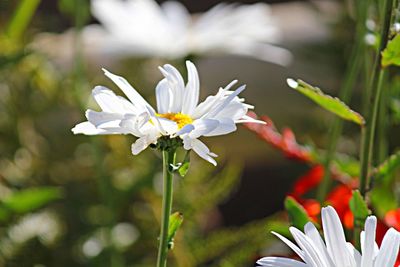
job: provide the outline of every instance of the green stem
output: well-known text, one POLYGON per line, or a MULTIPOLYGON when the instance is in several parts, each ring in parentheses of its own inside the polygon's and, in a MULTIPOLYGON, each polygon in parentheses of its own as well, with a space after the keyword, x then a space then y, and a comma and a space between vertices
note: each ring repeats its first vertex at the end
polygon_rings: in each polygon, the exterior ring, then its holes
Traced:
MULTIPOLYGON (((379 106, 377 122, 377 135, 376 139, 377 141, 376 148, 377 153, 373 153, 375 154, 374 164, 377 165, 381 164, 388 156, 388 142, 386 134, 387 134, 388 121, 387 118, 387 103, 388 91, 383 89, 379 106)), ((386 87, 384 86, 387 85, 386 78, 387 77, 383 77, 383 83, 382 87, 386 87)))
POLYGON ((161 227, 159 245, 158 255, 157 262, 157 267, 167 267, 168 241, 169 220, 172 208, 173 188, 173 173, 171 170, 170 166, 175 164, 176 152, 173 148, 172 150, 165 150, 162 152, 163 156, 163 191, 162 208, 161 227))
MULTIPOLYGON (((355 84, 356 79, 360 70, 360 66, 362 61, 363 55, 364 41, 363 37, 364 30, 363 26, 358 26, 358 34, 356 39, 356 43, 353 47, 351 55, 350 63, 346 72, 346 75, 340 91, 339 98, 346 103, 350 101, 352 90, 355 84)), ((343 127, 343 120, 339 118, 335 117, 333 122, 330 128, 329 143, 326 155, 323 163, 324 167, 324 175, 321 183, 318 189, 317 196, 318 201, 321 203, 324 201, 330 186, 331 182, 331 176, 330 169, 331 163, 334 158, 335 153, 338 140, 341 135, 343 127)), ((364 25, 364 20, 358 23, 364 25)))
POLYGON ((385 75, 385 70, 378 70, 378 81, 376 86, 372 93, 371 97, 372 107, 369 118, 366 123, 366 127, 362 129, 362 136, 361 159, 360 186, 359 184, 360 191, 364 198, 366 194, 369 189, 369 172, 372 158, 374 139, 376 128, 377 115, 379 107, 382 90, 383 79, 385 75))
POLYGON ((377 115, 379 108, 382 86, 386 70, 381 67, 381 52, 386 48, 390 31, 393 3, 394 0, 386 0, 384 3, 384 10, 385 10, 381 35, 381 43, 375 62, 375 68, 373 73, 371 85, 372 87, 370 100, 371 108, 368 113, 366 119, 366 124, 364 129, 362 129, 362 140, 360 160, 361 160, 360 181, 360 192, 365 199, 366 192, 369 190, 369 174, 373 149, 374 137, 376 129, 376 125, 377 115))
POLYGON ((7 32, 10 37, 16 40, 19 40, 23 34, 29 24, 35 13, 41 1, 39 0, 21 0, 8 26, 7 32))

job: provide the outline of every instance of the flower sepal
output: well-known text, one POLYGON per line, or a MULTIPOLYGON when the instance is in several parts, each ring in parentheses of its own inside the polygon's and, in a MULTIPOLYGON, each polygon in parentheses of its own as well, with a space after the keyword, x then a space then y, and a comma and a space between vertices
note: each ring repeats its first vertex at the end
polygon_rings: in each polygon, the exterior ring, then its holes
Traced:
POLYGON ((178 148, 183 147, 183 142, 181 138, 180 137, 176 137, 172 138, 168 136, 162 136, 159 138, 158 139, 156 144, 151 144, 150 147, 161 151, 173 152, 177 150, 178 148))

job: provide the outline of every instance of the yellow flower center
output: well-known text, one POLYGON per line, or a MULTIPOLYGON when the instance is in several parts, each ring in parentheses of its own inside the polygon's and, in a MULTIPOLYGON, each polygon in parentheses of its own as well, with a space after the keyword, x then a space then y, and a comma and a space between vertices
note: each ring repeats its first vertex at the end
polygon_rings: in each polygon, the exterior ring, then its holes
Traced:
POLYGON ((159 113, 155 114, 159 117, 168 119, 177 123, 179 129, 180 129, 185 126, 185 125, 190 124, 193 122, 193 119, 188 115, 181 113, 173 113, 157 114, 159 113))

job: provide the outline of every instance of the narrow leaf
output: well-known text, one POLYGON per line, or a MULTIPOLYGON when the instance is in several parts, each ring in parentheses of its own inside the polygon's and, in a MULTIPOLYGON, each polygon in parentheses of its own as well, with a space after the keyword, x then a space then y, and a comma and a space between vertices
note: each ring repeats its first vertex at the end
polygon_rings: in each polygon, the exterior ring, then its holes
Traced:
POLYGON ((289 219, 292 225, 299 229, 303 229, 304 225, 311 221, 312 221, 309 217, 306 211, 294 198, 290 197, 286 197, 284 204, 289 216, 289 219))
POLYGON ((183 177, 186 176, 187 173, 189 169, 190 165, 190 151, 187 151, 184 159, 178 170, 178 172, 182 178, 183 177))
POLYGON ((354 217, 354 222, 356 226, 362 226, 366 218, 370 213, 370 211, 368 208, 367 204, 361 195, 361 194, 358 190, 354 190, 353 193, 352 197, 350 200, 349 205, 354 217))
POLYGON ((393 65, 400 66, 400 34, 397 34, 392 40, 388 42, 387 47, 383 50, 382 55, 382 59, 381 63, 383 67, 387 67, 391 65, 393 65))
POLYGON ((364 125, 365 123, 364 118, 358 113, 352 110, 343 102, 339 99, 325 94, 317 87, 312 86, 301 80, 296 81, 292 79, 288 79, 287 82, 290 87, 298 91, 325 109, 335 114, 343 119, 351 121, 360 125, 364 125))
POLYGON ((392 174, 396 169, 400 167, 400 150, 394 154, 392 155, 385 161, 379 166, 377 168, 375 174, 375 178, 378 178, 385 177, 392 174))
POLYGON ((60 188, 50 187, 40 187, 36 188, 32 188, 19 191, 14 193, 9 197, 2 201, 1 205, 8 210, 15 213, 24 213, 32 211, 41 207, 49 203, 50 202, 61 198, 62 194, 60 188))
POLYGON ((173 249, 173 244, 174 238, 178 229, 179 229, 183 221, 183 214, 179 212, 176 212, 171 215, 170 216, 169 220, 168 239, 168 247, 169 249, 173 249))

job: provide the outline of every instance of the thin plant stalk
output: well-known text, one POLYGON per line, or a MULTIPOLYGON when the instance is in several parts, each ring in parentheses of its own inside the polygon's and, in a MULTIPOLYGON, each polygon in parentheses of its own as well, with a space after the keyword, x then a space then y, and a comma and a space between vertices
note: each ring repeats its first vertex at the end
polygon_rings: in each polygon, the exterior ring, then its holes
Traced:
POLYGON ((39 0, 24 0, 19 2, 19 4, 8 26, 7 30, 7 34, 12 38, 15 40, 19 40, 23 35, 23 34, 28 26, 34 15, 41 1, 39 0))
MULTIPOLYGON (((388 108, 388 90, 384 90, 383 89, 379 107, 377 122, 377 134, 376 139, 377 141, 375 150, 376 149, 377 153, 373 153, 375 154, 374 164, 378 165, 382 163, 386 159, 388 155, 388 146, 387 133, 388 121, 387 117, 388 113, 387 114, 388 108)), ((383 84, 380 86, 385 87, 387 84, 387 77, 383 77, 383 84)), ((387 74, 387 72, 384 73, 387 74)))
POLYGON ((374 136, 375 137, 377 116, 378 113, 383 82, 386 70, 381 67, 381 52, 386 48, 389 36, 392 13, 393 3, 394 0, 386 0, 384 3, 384 15, 381 36, 381 43, 375 62, 375 69, 372 78, 371 87, 372 85, 371 96, 368 102, 372 105, 366 117, 366 123, 365 127, 362 131, 362 141, 360 156, 361 163, 360 178, 360 192, 364 198, 369 188, 369 175, 373 150, 374 136))
MULTIPOLYGON (((358 37, 356 39, 356 43, 353 47, 351 54, 350 63, 346 72, 346 74, 339 96, 340 99, 345 102, 349 102, 352 94, 352 90, 354 87, 357 78, 360 71, 360 67, 362 62, 364 43, 362 36, 364 31, 361 27, 358 27, 359 31, 358 37)), ((335 117, 333 122, 330 128, 329 144, 325 158, 323 163, 324 167, 324 173, 322 181, 318 189, 317 196, 318 201, 321 203, 324 201, 330 186, 331 182, 331 176, 330 169, 331 163, 334 158, 335 153, 338 140, 341 135, 343 127, 343 120, 335 117)))
POLYGON ((171 213, 172 208, 173 190, 173 172, 170 167, 175 164, 176 152, 174 148, 169 150, 165 150, 162 152, 163 158, 163 196, 162 203, 161 226, 157 263, 157 267, 167 267, 168 242, 169 220, 171 213))

